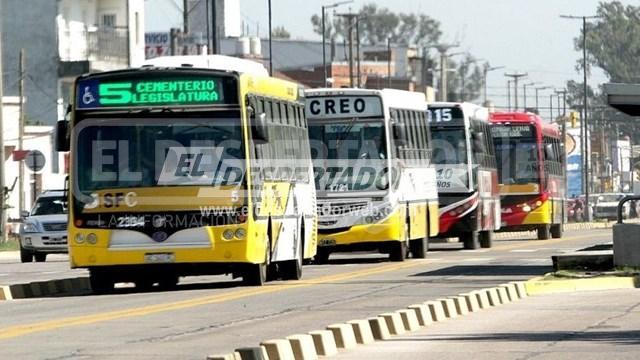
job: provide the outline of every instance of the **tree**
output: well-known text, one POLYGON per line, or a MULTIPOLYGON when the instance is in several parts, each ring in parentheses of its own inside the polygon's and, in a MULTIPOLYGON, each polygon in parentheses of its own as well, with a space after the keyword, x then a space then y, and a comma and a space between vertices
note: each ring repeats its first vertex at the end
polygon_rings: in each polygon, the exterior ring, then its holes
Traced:
POLYGON ((284 27, 285 26, 276 26, 276 27, 272 29, 272 37, 275 39, 290 39, 291 35, 290 34, 284 27))
MULTIPOLYGON (((640 7, 631 5, 625 6, 619 1, 600 2, 597 12, 598 18, 594 21, 587 23, 587 35, 586 44, 588 65, 597 66, 603 70, 612 82, 637 82, 640 78, 640 64, 637 60, 640 56, 640 7)), ((576 50, 583 50, 583 35, 581 34, 574 40, 576 50)), ((579 60, 577 68, 582 71, 582 61, 579 60)))
POLYGON ((447 97, 449 101, 470 101, 479 98, 483 82, 483 66, 477 64, 477 62, 471 54, 467 54, 459 63, 452 60, 449 60, 448 64, 450 69, 457 69, 454 73, 447 74, 447 88, 448 92, 447 97))

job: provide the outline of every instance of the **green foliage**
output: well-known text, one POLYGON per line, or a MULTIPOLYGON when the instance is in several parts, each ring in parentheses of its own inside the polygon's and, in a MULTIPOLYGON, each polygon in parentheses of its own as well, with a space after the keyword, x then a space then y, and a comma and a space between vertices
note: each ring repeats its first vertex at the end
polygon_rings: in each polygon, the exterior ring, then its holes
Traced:
POLYGON ((291 35, 290 34, 284 27, 285 26, 277 26, 272 29, 272 37, 275 39, 290 39, 291 35))
MULTIPOLYGON (((598 18, 587 23, 587 33, 586 44, 588 65, 596 66, 603 69, 612 82, 638 82, 640 78, 640 63, 638 59, 640 55, 640 7, 631 5, 625 6, 619 1, 601 2, 597 11, 598 18)), ((576 49, 582 51, 583 47, 583 34, 574 40, 576 49)), ((582 60, 579 60, 577 68, 582 70, 582 60)))
POLYGON ((448 67, 456 70, 456 72, 449 73, 447 77, 447 83, 448 93, 447 97, 449 101, 470 101, 479 98, 483 83, 484 73, 483 75, 484 67, 488 64, 479 65, 471 54, 467 54, 459 63, 449 60, 448 67))

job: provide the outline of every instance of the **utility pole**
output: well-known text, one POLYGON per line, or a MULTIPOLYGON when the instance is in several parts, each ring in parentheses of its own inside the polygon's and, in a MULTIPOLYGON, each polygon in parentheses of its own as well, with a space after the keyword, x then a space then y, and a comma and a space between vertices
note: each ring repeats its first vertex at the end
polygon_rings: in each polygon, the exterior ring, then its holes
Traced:
POLYGON ((353 36, 354 20, 357 20, 358 14, 349 12, 344 14, 335 14, 338 16, 345 18, 348 28, 348 53, 349 71, 350 87, 354 88, 354 63, 353 46, 354 40, 353 36))
POLYGON ((488 62, 484 68, 483 75, 484 99, 484 103, 486 103, 488 99, 487 92, 487 76, 488 72, 504 68, 504 66, 490 67, 488 62))
POLYGON ((510 73, 512 74, 507 73, 503 74, 507 77, 509 77, 513 78, 514 84, 514 108, 516 112, 518 109, 518 83, 519 79, 528 76, 528 74, 526 73, 519 73, 515 72, 517 73, 510 73))
POLYGON ((356 70, 357 78, 357 87, 360 88, 361 86, 361 66, 360 45, 360 36, 359 23, 360 17, 357 16, 355 19, 356 23, 356 50, 357 72, 356 70))
POLYGON ((507 83, 507 93, 508 111, 510 111, 512 110, 511 105, 511 84, 512 80, 508 80, 507 83))
POLYGON ((530 82, 532 83, 523 84, 523 108, 526 112, 527 106, 527 96, 526 89, 528 86, 532 86, 538 84, 537 82, 530 82))
POLYGON ((391 88, 391 59, 392 55, 391 44, 391 37, 387 37, 387 57, 388 55, 387 64, 387 88, 391 88))
MULTIPOLYGON (((5 181, 5 159, 4 140, 3 117, 3 77, 2 54, 2 36, 0 36, 0 243, 4 243, 7 239, 5 231, 6 231, 6 197, 5 188, 6 190, 5 181)), ((0 35, 2 32, 2 17, 0 17, 0 35)), ((2 1, 0 1, 0 14, 1 10, 2 1)))
POLYGON ((273 77, 273 63, 272 58, 273 60, 272 43, 272 11, 271 0, 268 0, 268 26, 269 36, 268 40, 269 46, 269 75, 273 77))
POLYGON ((448 91, 447 87, 448 57, 447 53, 450 49, 458 47, 458 44, 439 44, 434 46, 440 54, 440 101, 446 102, 448 96, 447 91, 448 91))
MULTIPOLYGON (((562 146, 561 148, 564 152, 563 156, 564 160, 563 175, 564 186, 565 194, 562 194, 563 198, 566 198, 567 182, 567 164, 566 144, 567 140, 566 133, 566 123, 567 119, 566 114, 566 96, 567 92, 566 88, 561 90, 555 90, 556 94, 558 94, 558 111, 560 111, 560 96, 561 94, 563 99, 562 116, 562 125, 561 130, 562 142, 562 146)), ((564 223, 565 213, 565 207, 563 204, 562 209, 562 217, 564 223)))
POLYGON ((549 97, 550 110, 549 121, 553 121, 553 94, 550 94, 549 97))
POLYGON ((538 94, 540 89, 541 90, 549 89, 552 87, 548 86, 543 86, 545 87, 539 87, 535 88, 536 109, 538 112, 539 113, 540 113, 539 108, 539 99, 538 94))
POLYGON ((188 55, 188 52, 187 37, 189 33, 189 17, 188 0, 183 0, 183 31, 182 33, 183 47, 182 51, 183 55, 188 55))
POLYGON ((584 16, 560 15, 561 18, 576 20, 582 20, 583 52, 583 115, 581 120, 581 124, 583 128, 584 134, 582 139, 584 143, 583 148, 583 171, 585 199, 587 215, 585 221, 592 221, 591 207, 589 205, 590 201, 589 197, 590 193, 590 180, 589 169, 590 165, 589 152, 590 152, 589 145, 588 118, 588 101, 587 68, 586 42, 587 34, 587 28, 586 30, 587 19, 592 19, 599 18, 599 16, 584 16))
POLYGON ((321 6, 322 12, 322 40, 323 72, 323 81, 325 89, 328 86, 327 79, 326 51, 326 32, 325 28, 326 26, 325 13, 326 9, 334 8, 341 5, 354 2, 351 0, 345 1, 337 2, 331 5, 321 6))
MULTIPOLYGON (((24 94, 25 72, 25 51, 23 47, 19 54, 19 72, 20 76, 19 87, 19 123, 18 146, 19 151, 23 151, 23 143, 25 120, 25 103, 24 94)), ((19 169, 19 174, 18 178, 19 186, 19 211, 20 215, 25 209, 24 184, 24 160, 20 160, 18 165, 19 169)))

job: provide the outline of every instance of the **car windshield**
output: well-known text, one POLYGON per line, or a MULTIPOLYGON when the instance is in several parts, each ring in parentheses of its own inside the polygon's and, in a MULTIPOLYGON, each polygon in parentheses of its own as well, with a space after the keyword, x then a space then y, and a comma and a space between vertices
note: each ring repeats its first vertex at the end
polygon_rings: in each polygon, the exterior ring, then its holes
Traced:
POLYGON ((66 214, 68 209, 64 206, 65 202, 63 196, 57 197, 47 196, 49 197, 42 197, 38 198, 32 210, 31 215, 34 216, 47 215, 66 214))

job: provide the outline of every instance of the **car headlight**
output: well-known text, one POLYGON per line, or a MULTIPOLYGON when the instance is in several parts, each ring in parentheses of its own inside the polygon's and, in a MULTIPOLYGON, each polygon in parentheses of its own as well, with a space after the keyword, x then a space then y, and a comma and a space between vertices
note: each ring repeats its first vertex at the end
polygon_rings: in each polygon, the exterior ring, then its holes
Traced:
POLYGON ((24 223, 23 226, 23 232, 26 233, 34 233, 39 232, 37 225, 34 223, 24 223))

